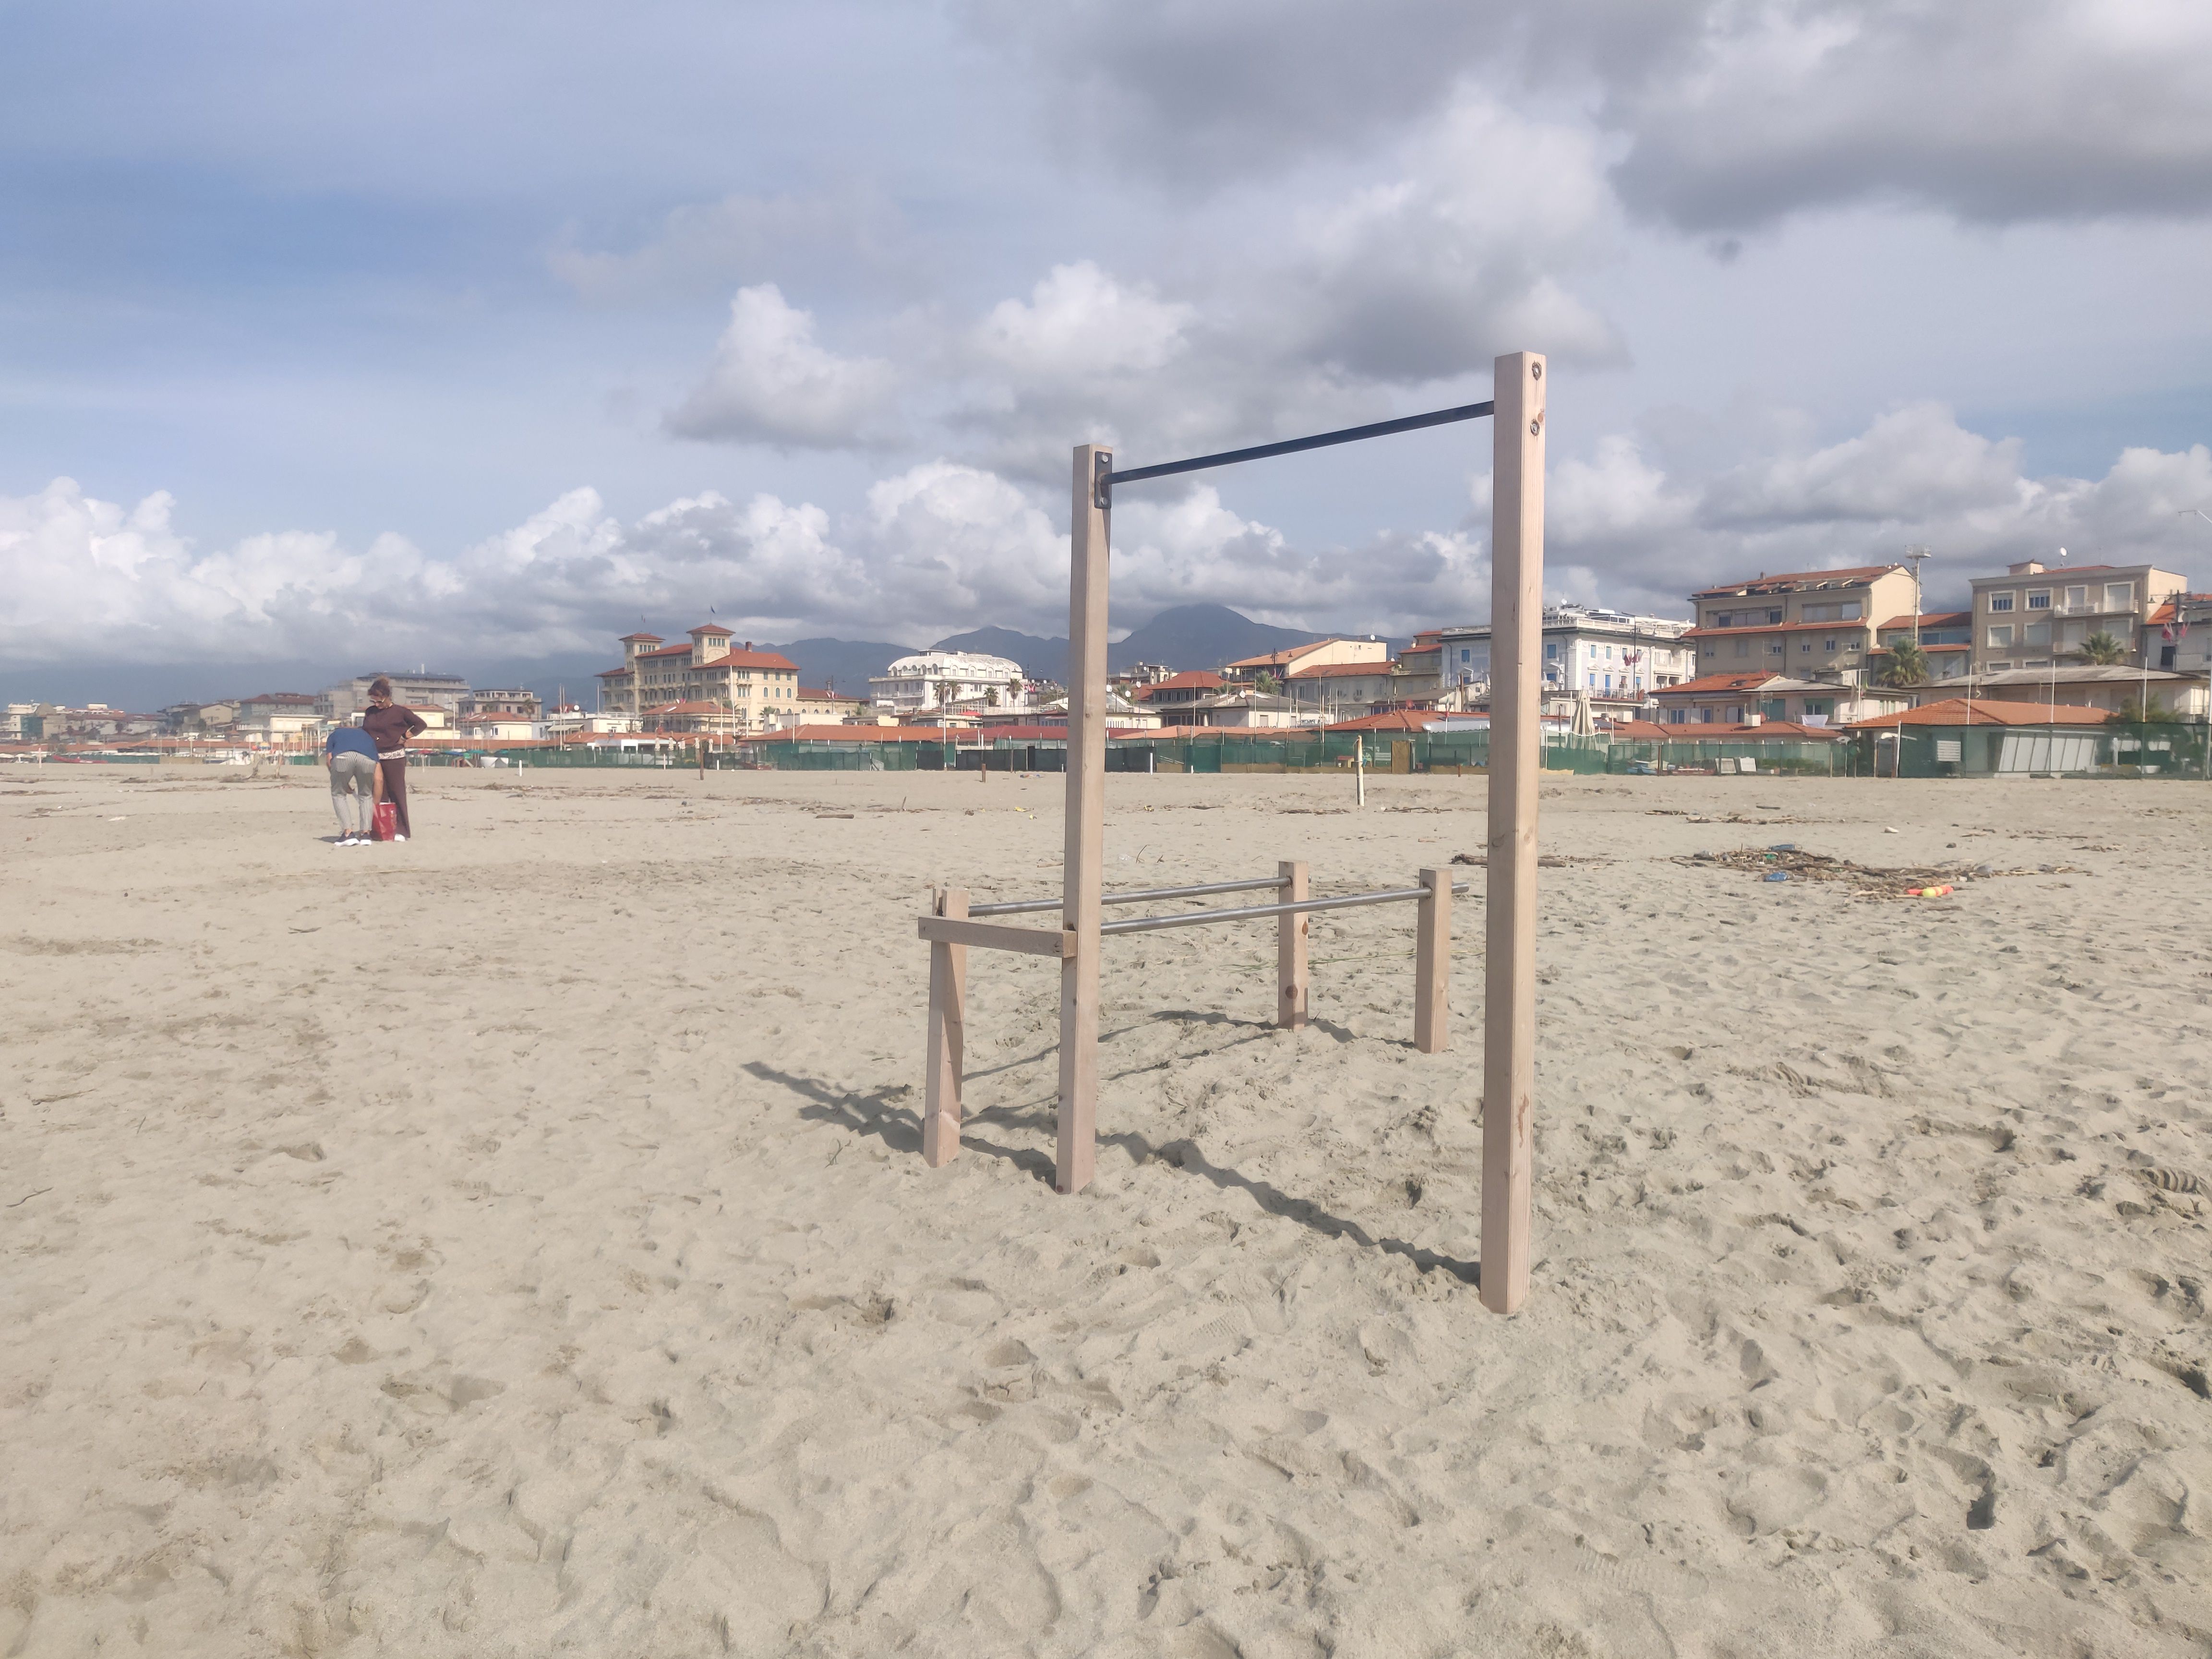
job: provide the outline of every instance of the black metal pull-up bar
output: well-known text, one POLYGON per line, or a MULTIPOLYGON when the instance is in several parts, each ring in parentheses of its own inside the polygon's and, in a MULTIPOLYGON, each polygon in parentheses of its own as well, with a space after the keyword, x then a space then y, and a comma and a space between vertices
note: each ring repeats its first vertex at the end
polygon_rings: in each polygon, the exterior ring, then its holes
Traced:
POLYGON ((1494 400, 1229 452, 1127 470, 1101 471, 1097 479, 1097 506, 1110 507, 1110 491, 1115 483, 1129 483, 1280 455, 1490 416, 1494 413, 1494 400))

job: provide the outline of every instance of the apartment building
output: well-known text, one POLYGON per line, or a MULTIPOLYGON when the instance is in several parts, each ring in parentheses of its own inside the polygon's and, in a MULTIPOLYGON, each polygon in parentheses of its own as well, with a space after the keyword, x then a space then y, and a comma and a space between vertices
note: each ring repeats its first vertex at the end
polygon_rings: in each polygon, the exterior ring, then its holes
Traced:
POLYGON ((535 691, 524 688, 500 689, 473 688, 459 704, 458 713, 463 716, 505 716, 528 721, 538 720, 543 715, 542 700, 535 691))
POLYGON ((1894 646, 1901 642, 1917 641, 1927 664, 1930 684, 1961 679, 1968 676, 1972 654, 1973 612, 1967 611, 1920 614, 1917 619, 1911 613, 1890 618, 1879 625, 1875 655, 1867 678, 1876 680, 1887 671, 1894 646))
POLYGON ((315 697, 315 713, 325 723, 356 723, 356 717, 368 709, 368 687, 380 677, 390 681, 395 702, 412 708, 433 706, 457 714, 471 689, 463 677, 425 672, 392 672, 357 675, 325 690, 315 697))
POLYGON ((1758 725, 1764 722, 1784 722, 1809 729, 1830 729, 1910 708, 1915 698, 1911 693, 1830 680, 1802 680, 1758 670, 1746 672, 1705 675, 1653 694, 1664 726, 1758 725))
MULTIPOLYGON (((1589 693, 1595 707, 1618 706, 1611 712, 1626 712, 1644 703, 1655 692, 1680 684, 1696 672, 1696 646, 1686 642, 1692 625, 1685 621, 1569 603, 1546 607, 1541 622, 1541 678, 1547 715, 1571 711, 1577 693, 1589 693)), ((1486 623, 1437 629, 1441 660, 1437 672, 1443 691, 1479 695, 1490 683, 1492 628, 1486 623)))
POLYGON ((2008 566, 2006 574, 1972 580, 1973 671, 1977 675, 2050 666, 2063 661, 2079 662, 2085 641, 2100 634, 2119 641, 2128 665, 2141 666, 2152 629, 2148 620, 2186 591, 2184 577, 2148 565, 2048 567, 2037 560, 2008 566))
POLYGON ((1226 679, 1250 684, 1263 672, 1279 683, 1294 672, 1328 665, 1356 663, 1378 664, 1387 662, 1390 652, 1387 642, 1371 636, 1363 639, 1334 637, 1280 648, 1231 662, 1223 670, 1226 679))
POLYGON ((682 728, 749 733, 769 729, 799 707, 797 665, 778 653, 754 651, 750 641, 734 649, 730 629, 710 623, 689 630, 690 643, 665 647, 659 636, 641 633, 623 636, 624 664, 599 674, 601 709, 643 720, 661 712, 665 719, 692 722, 682 728), (708 711, 670 712, 688 704, 709 705, 708 711))
POLYGON ((1761 669, 1802 679, 1829 678, 1856 683, 1865 678, 1876 643, 1876 623, 1917 610, 1914 577, 1902 563, 1766 575, 1718 586, 1692 594, 1697 623, 1683 636, 1694 643, 1699 675, 1748 672, 1761 669))

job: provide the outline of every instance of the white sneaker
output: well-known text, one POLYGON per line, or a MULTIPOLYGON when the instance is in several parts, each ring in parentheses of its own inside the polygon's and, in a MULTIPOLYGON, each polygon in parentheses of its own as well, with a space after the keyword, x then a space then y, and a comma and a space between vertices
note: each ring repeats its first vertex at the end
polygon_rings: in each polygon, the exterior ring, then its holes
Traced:
POLYGON ((396 834, 392 838, 395 842, 405 842, 409 838, 405 834, 396 834))

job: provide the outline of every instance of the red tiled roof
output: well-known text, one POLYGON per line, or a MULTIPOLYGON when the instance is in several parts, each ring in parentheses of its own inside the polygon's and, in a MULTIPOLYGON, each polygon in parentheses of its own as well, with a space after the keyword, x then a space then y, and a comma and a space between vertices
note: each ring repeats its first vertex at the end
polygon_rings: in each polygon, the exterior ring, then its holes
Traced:
MULTIPOLYGON (((711 658, 699 665, 702 668, 746 667, 797 672, 796 665, 779 653, 732 651, 711 658)), ((689 658, 694 648, 690 644, 681 644, 651 652, 641 653, 638 659, 641 661, 679 656, 689 658)))
POLYGON ((1907 726, 1992 726, 2104 725, 2109 718, 2106 710, 2063 704, 1966 699, 1960 696, 1923 704, 1919 708, 1852 722, 1850 730, 1888 730, 1907 726))
POLYGON ((1294 679, 1382 675, 1387 678, 1392 672, 1390 664, 1385 659, 1366 662, 1316 665, 1306 668, 1292 670, 1288 678, 1294 679))
POLYGON ((630 667, 623 666, 599 672, 596 678, 609 678, 631 674, 634 671, 630 667))
POLYGON ((1430 723, 1437 718, 1432 711, 1394 710, 1334 723, 1321 729, 1330 732, 1421 732, 1426 731, 1430 723))
POLYGON ((1902 564, 1881 565, 1796 573, 1773 574, 1739 580, 1695 592, 1693 598, 1717 598, 1768 590, 1780 585, 1801 583, 1839 583, 1854 584, 1866 582, 1893 570, 1905 569, 1902 564))
POLYGON ((634 641, 649 641, 656 644, 660 642, 661 636, 640 632, 623 636, 619 643, 629 643, 634 641))
POLYGON ((798 688, 796 695, 802 699, 860 703, 867 700, 854 694, 840 694, 825 688, 811 688, 802 685, 798 688))
MULTIPOLYGON (((1919 613, 1919 627, 1953 626, 1970 623, 1973 614, 1970 610, 1939 613, 1919 613)), ((1911 613, 1905 613, 1878 624, 1878 631, 1884 632, 1911 629, 1915 624, 1911 613)))
POLYGON ((1176 674, 1147 687, 1138 688, 1142 694, 1148 696, 1165 690, 1220 690, 1226 684, 1221 676, 1208 671, 1188 671, 1176 674))
POLYGON ((1702 676, 1674 686, 1656 690, 1650 695, 1661 700, 1685 696, 1729 694, 1748 692, 1784 676, 1775 670, 1717 672, 1702 676))
POLYGON ((791 740, 830 740, 859 742, 921 742, 940 743, 945 741, 945 732, 939 727, 824 725, 806 725, 793 728, 744 738, 740 741, 750 743, 791 740))
POLYGON ((1318 641, 1299 645, 1291 646, 1231 662, 1228 666, 1231 668, 1261 668, 1283 665, 1319 648, 1332 641, 1318 641))
POLYGON ((726 638, 733 636, 732 630, 717 623, 709 623, 696 627, 687 631, 691 635, 718 635, 726 638))
POLYGON ((1740 723, 1658 723, 1645 721, 1615 722, 1611 734, 1642 741, 1724 741, 1735 742, 1837 740, 1844 735, 1844 729, 1832 726, 1814 726, 1786 720, 1765 720, 1756 725, 1740 723))

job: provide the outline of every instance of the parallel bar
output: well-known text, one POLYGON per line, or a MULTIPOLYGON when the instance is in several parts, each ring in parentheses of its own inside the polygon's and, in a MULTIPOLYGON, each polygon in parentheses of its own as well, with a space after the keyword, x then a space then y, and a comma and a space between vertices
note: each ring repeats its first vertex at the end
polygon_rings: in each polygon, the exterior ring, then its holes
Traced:
POLYGON ((1546 390, 1544 358, 1519 352, 1495 360, 1498 418, 1493 425, 1492 714, 1488 809, 1480 1298, 1493 1311, 1510 1315, 1523 1304, 1530 1279, 1533 1139, 1540 633, 1542 605, 1546 390))
MULTIPOLYGON (((1101 895, 1101 903, 1109 904, 1180 897, 1208 896, 1219 893, 1275 888, 1280 884, 1280 878, 1263 878, 1218 883, 1105 893, 1101 895)), ((1062 906, 1062 899, 1042 899, 1028 901, 999 902, 973 907, 968 914, 978 917, 1047 910, 1062 906)))
MULTIPOLYGON (((965 945, 934 940, 930 944, 927 1066, 922 1140, 924 1161, 931 1167, 941 1167, 959 1153, 963 1115, 962 1090, 964 1049, 965 945)), ((939 893, 934 918, 960 920, 967 914, 967 890, 962 889, 946 889, 939 893)))
MULTIPOLYGON (((1285 910, 1278 921, 1278 1027, 1295 1030, 1306 1024, 1309 1007, 1309 924, 1304 912, 1285 910)), ((1281 861, 1279 890, 1285 903, 1295 904, 1310 899, 1310 869, 1304 861, 1281 861)))
POLYGON ((1064 828, 1062 927, 1073 948, 1062 962, 1054 1190, 1065 1195, 1081 1190, 1095 1174, 1101 904, 1103 864, 1103 806, 1109 599, 1109 530, 1103 481, 1111 473, 1112 453, 1105 447, 1085 444, 1073 450, 1071 508, 1068 716, 1064 828))
POLYGON ((963 945, 1066 959, 1073 954, 1073 935, 1066 929, 1049 931, 937 916, 918 918, 919 937, 932 943, 963 945))
MULTIPOLYGON (((1102 924, 1100 933, 1105 936, 1394 902, 1420 901, 1430 896, 1429 887, 1413 887, 1268 905, 1218 908, 1161 916, 1136 918, 1102 924)), ((1468 884, 1457 884, 1454 890, 1464 890, 1468 884)))
POLYGON ((1489 416, 1493 412, 1494 402, 1486 402, 1310 436, 1187 459, 1108 473, 1103 482, 1106 487, 1308 450, 1489 416))

